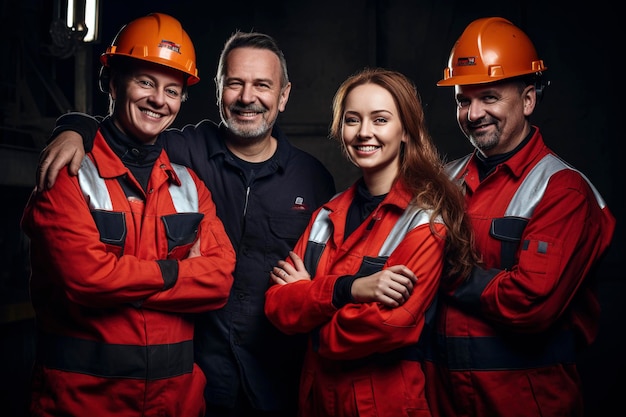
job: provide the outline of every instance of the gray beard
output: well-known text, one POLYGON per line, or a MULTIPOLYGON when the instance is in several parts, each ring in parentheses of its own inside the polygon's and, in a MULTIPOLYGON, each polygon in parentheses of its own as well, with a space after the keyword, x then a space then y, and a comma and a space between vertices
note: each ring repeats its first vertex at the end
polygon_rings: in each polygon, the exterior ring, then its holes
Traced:
POLYGON ((473 136, 473 135, 469 137, 470 141, 474 147, 482 151, 488 151, 496 147, 499 143, 500 136, 498 131, 498 133, 489 135, 479 136, 473 136))
POLYGON ((226 126, 231 132, 235 136, 243 138, 257 138, 262 137, 266 135, 271 132, 275 119, 270 123, 266 122, 268 121, 263 120, 261 124, 254 128, 245 123, 231 122, 231 120, 223 120, 226 126))

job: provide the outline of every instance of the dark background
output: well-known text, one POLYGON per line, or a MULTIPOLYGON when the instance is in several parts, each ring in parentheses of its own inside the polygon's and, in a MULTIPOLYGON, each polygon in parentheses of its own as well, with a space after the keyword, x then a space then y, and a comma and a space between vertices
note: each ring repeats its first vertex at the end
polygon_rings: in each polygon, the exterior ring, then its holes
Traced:
POLYGON ((24 417, 29 369, 34 353, 33 317, 28 300, 28 242, 19 229, 19 217, 34 183, 37 158, 57 117, 67 111, 78 110, 105 115, 108 98, 97 90, 98 58, 123 24, 151 12, 166 12, 179 19, 195 43, 200 83, 190 88, 190 99, 183 106, 175 126, 196 122, 204 118, 218 120, 213 79, 220 50, 233 30, 263 31, 275 37, 287 57, 292 88, 290 100, 279 122, 295 145, 316 155, 334 173, 338 189, 346 188, 355 178, 356 170, 343 158, 336 144, 327 138, 332 96, 337 87, 348 75, 365 66, 381 66, 399 70, 414 80, 420 91, 431 133, 445 158, 452 159, 472 150, 456 123, 452 87, 436 87, 454 42, 468 23, 477 17, 504 16, 528 33, 547 67, 551 83, 532 120, 541 128, 547 144, 589 178, 601 192, 618 221, 612 248, 601 266, 600 294, 603 311, 599 338, 580 358, 588 416, 604 416, 621 405, 626 341, 622 328, 626 310, 622 296, 626 287, 617 264, 625 248, 623 178, 617 150, 622 148, 623 133, 617 129, 618 111, 621 107, 621 77, 624 46, 623 23, 607 0, 555 6, 546 1, 485 1, 397 0, 240 1, 234 2, 101 0, 100 13, 101 42, 93 44, 54 44, 51 30, 58 17, 59 3, 51 0, 0 0, 0 26, 2 45, 0 72, 0 192, 4 196, 0 216, 0 403, 3 417, 24 417))

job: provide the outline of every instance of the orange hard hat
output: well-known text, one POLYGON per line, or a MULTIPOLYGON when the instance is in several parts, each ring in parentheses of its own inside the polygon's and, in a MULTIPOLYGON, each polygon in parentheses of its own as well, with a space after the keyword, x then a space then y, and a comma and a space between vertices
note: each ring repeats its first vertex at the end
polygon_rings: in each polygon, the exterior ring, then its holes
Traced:
POLYGON ((188 75, 187 85, 192 85, 199 82, 198 71, 196 67, 196 59, 195 50, 190 38, 183 28, 178 20, 166 14, 160 13, 153 13, 134 20, 122 27, 105 53, 101 54, 100 61, 105 67, 109 67, 109 58, 113 56, 124 56, 154 63, 178 70, 188 75))
POLYGON ((542 60, 538 58, 534 45, 523 31, 504 18, 495 17, 477 19, 469 24, 456 42, 449 57, 448 66, 444 70, 444 78, 437 83, 438 86, 449 86, 487 83, 528 74, 538 74, 547 69, 542 60))

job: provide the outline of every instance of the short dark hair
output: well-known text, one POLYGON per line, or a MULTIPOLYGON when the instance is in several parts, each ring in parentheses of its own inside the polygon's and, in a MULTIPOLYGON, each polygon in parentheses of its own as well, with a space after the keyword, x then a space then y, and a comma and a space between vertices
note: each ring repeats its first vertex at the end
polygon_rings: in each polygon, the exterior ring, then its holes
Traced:
POLYGON ((275 40, 269 35, 257 32, 247 32, 235 31, 226 42, 220 56, 215 80, 218 90, 221 89, 222 82, 226 71, 226 58, 231 51, 238 48, 247 47, 269 50, 275 54, 279 59, 282 71, 281 84, 281 88, 286 87, 289 81, 287 66, 286 60, 282 51, 275 40))

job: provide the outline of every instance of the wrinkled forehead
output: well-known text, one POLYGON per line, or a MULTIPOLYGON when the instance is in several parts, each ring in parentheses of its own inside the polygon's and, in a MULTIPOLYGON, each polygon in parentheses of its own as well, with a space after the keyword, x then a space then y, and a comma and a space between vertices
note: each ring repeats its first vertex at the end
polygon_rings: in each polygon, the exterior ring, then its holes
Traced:
POLYGON ((176 82, 183 85, 187 75, 176 69, 164 65, 136 59, 130 59, 119 65, 113 65, 111 69, 120 73, 121 74, 126 74, 130 76, 137 76, 144 75, 153 78, 163 79, 169 82, 176 82))
POLYGON ((246 80, 253 80, 257 79, 272 80, 273 82, 280 83, 282 72, 280 61, 277 55, 270 50, 246 47, 242 47, 231 50, 226 58, 225 75, 228 78, 236 78, 246 80))
POLYGON ((506 79, 504 80, 488 83, 457 85, 454 86, 455 96, 468 96, 492 94, 493 95, 502 95, 509 91, 519 89, 521 81, 517 79, 506 79))

